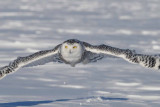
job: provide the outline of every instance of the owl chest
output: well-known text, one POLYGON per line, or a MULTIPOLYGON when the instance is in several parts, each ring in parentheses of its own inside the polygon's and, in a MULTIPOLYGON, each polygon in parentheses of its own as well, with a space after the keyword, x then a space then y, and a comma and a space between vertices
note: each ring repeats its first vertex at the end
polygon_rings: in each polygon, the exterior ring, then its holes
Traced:
POLYGON ((79 54, 70 54, 64 53, 60 55, 62 56, 62 58, 66 61, 64 62, 72 63, 76 63, 80 61, 81 60, 81 56, 83 55, 79 54))

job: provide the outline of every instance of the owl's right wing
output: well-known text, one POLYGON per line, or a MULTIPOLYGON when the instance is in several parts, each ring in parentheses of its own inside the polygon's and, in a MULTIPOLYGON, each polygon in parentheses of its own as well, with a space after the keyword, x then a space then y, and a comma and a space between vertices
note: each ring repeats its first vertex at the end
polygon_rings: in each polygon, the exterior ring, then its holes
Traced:
POLYGON ((28 67, 33 66, 42 65, 46 63, 54 61, 58 61, 58 58, 57 60, 59 53, 58 55, 59 51, 59 48, 61 45, 62 44, 58 45, 53 49, 51 50, 40 51, 28 56, 24 57, 19 57, 8 65, 9 66, 5 66, 1 68, 0 69, 0 79, 1 79, 5 76, 7 75, 5 74, 9 74, 9 73, 17 71, 19 68, 24 67, 28 67))
POLYGON ((121 49, 113 47, 106 45, 95 45, 95 46, 85 42, 83 42, 83 43, 85 50, 91 52, 99 54, 103 54, 110 55, 122 58, 127 61, 132 63, 139 64, 142 66, 149 68, 160 69, 160 55, 151 55, 137 54, 134 50, 126 49, 121 49))

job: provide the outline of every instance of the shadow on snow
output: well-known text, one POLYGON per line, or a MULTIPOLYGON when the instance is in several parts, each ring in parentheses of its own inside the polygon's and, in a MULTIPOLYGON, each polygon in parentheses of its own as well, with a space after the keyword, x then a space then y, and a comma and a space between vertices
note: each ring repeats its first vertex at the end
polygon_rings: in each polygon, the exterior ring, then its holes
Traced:
POLYGON ((26 106, 33 106, 41 104, 45 104, 49 103, 60 102, 72 101, 77 100, 93 99, 100 98, 101 100, 105 100, 120 101, 125 101, 129 99, 125 98, 118 98, 104 97, 96 97, 92 96, 94 97, 79 98, 75 99, 61 99, 50 101, 51 100, 45 101, 28 101, 14 102, 4 103, 0 103, 0 107, 11 107, 26 106))

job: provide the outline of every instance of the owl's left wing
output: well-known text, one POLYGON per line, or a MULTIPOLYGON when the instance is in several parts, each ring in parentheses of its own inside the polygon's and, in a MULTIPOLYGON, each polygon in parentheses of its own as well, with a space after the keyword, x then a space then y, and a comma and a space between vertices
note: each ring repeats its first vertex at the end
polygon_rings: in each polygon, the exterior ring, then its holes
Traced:
POLYGON ((83 43, 84 47, 86 51, 88 51, 99 54, 103 54, 110 55, 122 58, 127 61, 132 63, 139 64, 142 66, 149 68, 151 68, 160 69, 160 55, 151 55, 137 54, 134 50, 126 49, 121 49, 113 47, 106 45, 102 44, 104 45, 98 45, 94 46, 88 43, 84 42, 83 43))
POLYGON ((8 65, 9 66, 5 66, 1 68, 0 69, 0 79, 1 79, 5 76, 7 75, 5 74, 9 74, 9 73, 17 71, 19 68, 24 67, 28 67, 33 66, 42 65, 49 62, 54 61, 59 61, 56 59, 59 51, 59 48, 61 44, 59 45, 57 45, 54 49, 50 50, 48 50, 40 51, 25 57, 19 57, 8 65))
POLYGON ((86 57, 85 58, 83 61, 83 64, 92 63, 93 62, 97 62, 99 60, 106 58, 118 58, 118 57, 110 55, 102 54, 100 54, 94 53, 90 51, 86 51, 85 54, 86 57))

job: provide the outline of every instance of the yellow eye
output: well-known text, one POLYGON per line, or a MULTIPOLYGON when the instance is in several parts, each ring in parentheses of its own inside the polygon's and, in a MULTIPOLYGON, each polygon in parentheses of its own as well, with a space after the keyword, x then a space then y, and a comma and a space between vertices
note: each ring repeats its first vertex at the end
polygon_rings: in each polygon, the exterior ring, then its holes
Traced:
POLYGON ((75 49, 78 47, 76 46, 72 47, 75 49))
POLYGON ((65 46, 66 50, 68 47, 69 46, 65 46))

